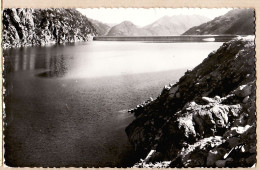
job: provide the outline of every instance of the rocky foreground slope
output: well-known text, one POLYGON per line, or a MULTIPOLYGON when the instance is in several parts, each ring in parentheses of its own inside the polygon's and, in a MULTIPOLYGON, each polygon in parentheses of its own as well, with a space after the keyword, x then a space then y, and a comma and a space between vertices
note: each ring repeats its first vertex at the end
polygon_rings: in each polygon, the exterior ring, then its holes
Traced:
POLYGON ((86 17, 76 10, 74 9, 31 9, 14 8, 10 9, 3 9, 3 31, 2 44, 3 48, 18 47, 24 46, 39 45, 43 45, 55 43, 62 43, 71 42, 84 41, 88 40, 88 37, 91 36, 96 35, 96 30, 86 17))
POLYGON ((126 129, 129 140, 141 158, 139 162, 135 164, 135 167, 250 167, 255 165, 256 161, 256 88, 255 65, 255 51, 253 38, 239 38, 223 44, 217 51, 210 53, 208 57, 199 65, 192 70, 188 70, 182 78, 174 85, 165 86, 158 98, 154 100, 150 99, 136 108, 130 111, 135 114, 136 118, 126 129))

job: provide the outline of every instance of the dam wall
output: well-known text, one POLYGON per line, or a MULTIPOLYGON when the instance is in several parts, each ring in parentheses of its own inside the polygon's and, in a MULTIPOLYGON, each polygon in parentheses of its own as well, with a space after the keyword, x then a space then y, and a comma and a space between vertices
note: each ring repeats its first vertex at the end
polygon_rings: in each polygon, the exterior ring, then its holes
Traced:
POLYGON ((205 42, 209 41, 216 42, 223 42, 228 41, 238 36, 234 35, 225 35, 221 36, 211 35, 202 35, 196 36, 198 35, 193 36, 187 35, 189 36, 184 35, 182 36, 130 36, 132 37, 124 36, 117 37, 107 36, 99 36, 93 37, 93 41, 142 41, 161 42, 205 42))

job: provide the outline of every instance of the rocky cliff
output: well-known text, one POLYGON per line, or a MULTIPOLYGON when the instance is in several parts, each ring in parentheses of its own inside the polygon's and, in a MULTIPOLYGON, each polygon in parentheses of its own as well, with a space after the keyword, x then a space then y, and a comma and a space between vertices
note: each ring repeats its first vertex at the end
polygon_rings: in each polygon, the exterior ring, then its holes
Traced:
POLYGON ((230 11, 226 14, 222 16, 218 17, 217 17, 211 21, 208 22, 191 28, 182 35, 207 35, 209 34, 214 35, 226 34, 247 35, 254 35, 255 29, 255 23, 254 25, 255 20, 254 9, 235 9, 230 11))
POLYGON ((134 164, 137 167, 252 167, 256 162, 256 91, 255 62, 255 51, 253 38, 248 37, 246 38, 239 38, 223 44, 218 50, 213 52, 199 65, 192 70, 188 70, 182 78, 175 84, 164 87, 159 97, 154 100, 150 99, 142 104, 139 105, 134 109, 128 111, 135 113, 136 118, 126 129, 129 140, 141 158, 139 163, 134 164))
POLYGON ((96 34, 96 30, 88 20, 88 19, 75 9, 24 9, 20 8, 16 9, 3 9, 3 33, 2 44, 3 48, 18 47, 25 46, 38 45, 42 45, 54 43, 62 43, 71 42, 84 41, 88 40, 88 37, 96 34))

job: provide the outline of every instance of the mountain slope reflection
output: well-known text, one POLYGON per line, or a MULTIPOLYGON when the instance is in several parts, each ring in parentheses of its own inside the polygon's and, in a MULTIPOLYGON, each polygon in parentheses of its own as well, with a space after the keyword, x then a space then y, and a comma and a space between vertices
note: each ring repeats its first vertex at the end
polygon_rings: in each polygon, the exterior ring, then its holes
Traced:
POLYGON ((45 68, 49 70, 50 71, 46 71, 42 73, 38 74, 37 75, 37 76, 42 77, 62 77, 67 73, 68 67, 67 63, 65 62, 64 55, 58 55, 56 56, 51 56, 49 60, 48 58, 49 62, 48 60, 46 64, 47 67, 45 68))
POLYGON ((33 47, 14 49, 9 49, 4 51, 4 56, 8 56, 9 57, 5 57, 5 65, 6 69, 4 70, 8 73, 9 72, 19 72, 29 70, 33 71, 34 70, 39 70, 36 72, 36 76, 43 77, 62 77, 67 73, 68 69, 69 62, 71 62, 71 55, 65 55, 54 50, 59 47, 52 46, 54 47, 49 48, 47 47, 43 48, 39 47, 33 47), (38 72, 41 71, 41 73, 38 72))
POLYGON ((87 42, 83 45, 67 46, 34 47, 6 50, 4 55, 5 57, 6 67, 9 67, 6 72, 22 72, 27 71, 31 75, 42 78, 52 78, 56 77, 64 79, 83 79, 112 76, 118 76, 145 73, 167 71, 174 69, 192 68, 197 64, 203 61, 210 51, 212 51, 219 47, 222 43, 218 42, 202 43, 153 43, 131 42, 104 42, 99 41, 95 42, 87 42), (187 48, 190 50, 182 50, 187 48), (192 53, 192 57, 187 57, 191 55, 192 53))

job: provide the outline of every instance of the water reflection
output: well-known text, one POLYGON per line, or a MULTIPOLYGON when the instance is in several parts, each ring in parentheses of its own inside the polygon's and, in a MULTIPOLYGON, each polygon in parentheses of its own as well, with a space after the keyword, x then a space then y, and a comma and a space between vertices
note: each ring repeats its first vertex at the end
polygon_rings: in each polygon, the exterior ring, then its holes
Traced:
POLYGON ((35 66, 35 55, 30 55, 29 69, 32 70, 34 70, 35 66))
POLYGON ((56 45, 48 47, 32 47, 16 49, 9 49, 5 54, 5 68, 9 67, 6 72, 20 72, 29 71, 31 75, 50 78, 55 77, 62 77, 65 79, 82 79, 102 77, 113 76, 118 76, 135 74, 166 71, 175 69, 192 68, 202 62, 210 52, 218 48, 223 43, 152 43, 130 42, 87 42, 85 43, 76 45, 60 46, 56 45))
POLYGON ((19 55, 15 55, 14 60, 14 70, 17 71, 19 70, 19 57, 20 59, 19 55))
POLYGON ((66 64, 64 55, 59 55, 57 56, 47 56, 45 57, 46 61, 46 69, 48 69, 50 70, 39 74, 38 75, 38 76, 43 77, 60 77, 64 76, 67 72, 67 64, 66 64))
POLYGON ((24 48, 25 49, 14 50, 10 52, 11 51, 7 51, 4 53, 5 61, 5 65, 8 65, 9 68, 8 72, 15 72, 29 70, 37 70, 44 69, 44 72, 37 74, 37 76, 44 77, 60 77, 64 76, 67 72, 68 68, 68 64, 66 62, 66 58, 69 57, 63 54, 51 54, 48 50, 44 53, 35 53, 35 50, 28 49, 24 48))

